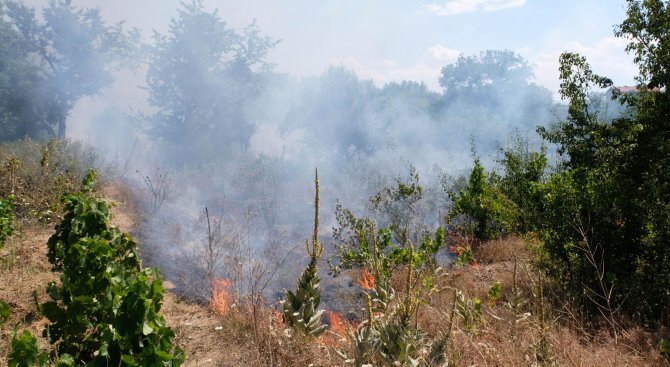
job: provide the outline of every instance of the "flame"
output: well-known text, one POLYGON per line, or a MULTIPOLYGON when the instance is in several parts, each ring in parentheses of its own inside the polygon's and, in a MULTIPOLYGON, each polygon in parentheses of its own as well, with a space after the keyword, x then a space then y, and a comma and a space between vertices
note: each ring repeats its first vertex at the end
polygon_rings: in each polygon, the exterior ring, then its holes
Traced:
POLYGON ((272 310, 272 323, 275 329, 283 329, 284 325, 284 322, 283 315, 280 311, 276 310, 272 310))
POLYGON ((461 246, 452 246, 450 250, 453 254, 458 255, 460 256, 465 250, 465 248, 461 246))
POLYGON ((365 289, 371 290, 375 288, 375 279, 373 275, 365 268, 364 267, 362 276, 357 282, 358 284, 365 289))
POLYGON ((353 329, 357 328, 357 324, 344 320, 341 314, 333 311, 326 310, 325 313, 330 325, 328 332, 319 336, 318 343, 323 346, 337 348, 341 348, 348 340, 348 335, 347 330, 349 327, 353 329))
POLYGON ((231 301, 230 288, 232 284, 232 281, 226 279, 216 278, 212 281, 211 288, 211 295, 209 303, 209 307, 220 314, 224 315, 229 312, 232 303, 231 301))
POLYGON ((342 320, 342 315, 336 312, 327 310, 325 312, 330 323, 330 331, 340 336, 345 337, 347 336, 346 327, 346 322, 342 320))

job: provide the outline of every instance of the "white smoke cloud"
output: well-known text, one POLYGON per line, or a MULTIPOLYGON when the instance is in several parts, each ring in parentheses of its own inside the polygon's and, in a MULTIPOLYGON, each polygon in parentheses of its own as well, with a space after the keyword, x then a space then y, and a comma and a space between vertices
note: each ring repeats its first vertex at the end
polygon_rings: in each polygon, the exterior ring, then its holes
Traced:
POLYGON ((441 69, 447 64, 454 63, 462 53, 459 50, 453 49, 440 44, 436 44, 425 49, 422 54, 415 59, 415 61, 409 64, 387 59, 378 60, 372 59, 363 59, 351 56, 343 58, 339 58, 331 60, 331 65, 342 65, 353 71, 360 77, 364 79, 372 79, 378 87, 390 82, 398 82, 406 80, 410 80, 424 83, 430 89, 436 91, 441 90, 438 82, 441 69))
POLYGON ((424 9, 439 16, 446 16, 464 13, 468 13, 480 11, 490 12, 505 9, 523 6, 527 2, 524 0, 452 0, 442 4, 432 3, 424 6, 424 9))

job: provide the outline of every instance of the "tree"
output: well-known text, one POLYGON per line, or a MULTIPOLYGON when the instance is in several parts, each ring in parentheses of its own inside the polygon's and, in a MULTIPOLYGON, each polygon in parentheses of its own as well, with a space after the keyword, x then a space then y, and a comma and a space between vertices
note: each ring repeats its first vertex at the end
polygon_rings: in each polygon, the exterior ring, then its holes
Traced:
POLYGON ((515 88, 525 87, 533 75, 530 65, 524 58, 510 50, 488 50, 483 52, 478 56, 467 56, 461 55, 455 63, 443 67, 439 81, 440 85, 444 88, 446 94, 452 95, 459 94, 480 93, 487 89, 507 90, 513 92, 515 88))
POLYGON ((667 55, 669 44, 667 33, 670 29, 670 10, 666 2, 651 0, 628 0, 627 18, 615 31, 616 35, 631 40, 626 50, 634 52, 636 62, 640 69, 638 92, 626 94, 615 92, 614 97, 629 106, 631 112, 611 122, 602 119, 588 102, 591 89, 611 87, 611 80, 593 73, 585 58, 577 54, 565 53, 560 57, 561 95, 570 102, 568 119, 549 131, 541 129, 541 134, 551 142, 557 144, 564 159, 563 164, 541 191, 542 203, 541 236, 549 258, 547 268, 569 292, 594 310, 603 311, 601 302, 589 302, 604 298, 599 289, 610 289, 612 301, 643 321, 652 324, 670 312, 670 300, 667 295, 667 286, 670 282, 670 152, 670 99, 665 88, 668 84, 670 59, 667 55))
POLYGON ((216 11, 210 12, 203 7, 202 0, 189 3, 183 3, 177 17, 172 19, 167 36, 155 33, 153 46, 149 49, 147 79, 150 104, 158 110, 152 114, 140 114, 138 118, 150 134, 163 140, 169 154, 180 161, 191 160, 201 160, 203 156, 221 155, 222 149, 225 156, 245 151, 254 129, 254 103, 263 89, 265 79, 272 67, 264 59, 277 42, 261 35, 254 22, 240 34, 227 26, 216 11))
POLYGON ((533 131, 539 125, 547 125, 555 119, 557 109, 549 90, 532 82, 533 75, 531 65, 521 56, 510 50, 489 50, 474 56, 461 55, 456 62, 445 66, 442 70, 439 82, 443 89, 440 103, 436 109, 438 114, 447 122, 440 133, 443 139, 447 141, 455 136, 473 135, 476 145, 484 149, 500 144, 500 137, 516 133, 525 133, 533 131))
POLYGON ((35 16, 35 9, 14 1, 2 0, 0 4, 0 37, 3 41, 0 47, 0 86, 5 85, 12 88, 0 88, 2 96, 0 103, 0 123, 3 128, 0 139, 9 140, 27 136, 38 138, 52 136, 65 137, 67 117, 74 105, 83 97, 97 94, 113 81, 112 72, 133 50, 132 45, 138 40, 138 32, 125 32, 121 23, 109 26, 103 22, 97 9, 88 9, 72 6, 70 1, 51 1, 42 11, 42 21, 35 16))
POLYGON ((512 141, 509 147, 502 150, 502 156, 496 161, 502 168, 501 176, 494 179, 502 194, 506 196, 513 205, 518 216, 515 226, 517 231, 526 232, 534 229, 534 220, 537 210, 536 205, 538 200, 536 196, 538 186, 542 185, 545 181, 547 165, 546 146, 541 146, 540 151, 531 151, 527 140, 517 135, 512 141))
POLYGON ((333 66, 317 78, 309 80, 302 85, 300 100, 290 111, 286 119, 292 129, 304 128, 308 131, 307 144, 311 149, 318 149, 317 154, 324 156, 328 156, 335 166, 353 159, 368 157, 384 146, 384 131, 379 120, 376 116, 375 103, 378 99, 379 91, 374 85, 372 80, 360 80, 355 73, 342 66, 333 66), (295 120, 300 124, 296 126, 295 120))

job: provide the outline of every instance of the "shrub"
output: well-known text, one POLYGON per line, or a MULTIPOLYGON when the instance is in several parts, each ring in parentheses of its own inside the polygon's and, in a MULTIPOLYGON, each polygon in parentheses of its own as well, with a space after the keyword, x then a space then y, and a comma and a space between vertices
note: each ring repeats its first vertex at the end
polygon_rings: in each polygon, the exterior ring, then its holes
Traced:
POLYGON ((510 146, 502 151, 502 155, 498 161, 502 169, 501 176, 495 180, 501 192, 515 208, 516 215, 514 226, 514 230, 524 233, 529 231, 536 230, 534 218, 536 216, 538 199, 536 195, 537 187, 545 182, 545 172, 547 168, 546 147, 542 146, 539 151, 531 151, 528 146, 528 142, 518 136, 512 142, 510 146))
POLYGON ((6 240, 13 234, 14 230, 14 205, 13 203, 14 197, 10 196, 5 199, 0 199, 0 248, 2 248, 6 240))
POLYGON ((60 200, 64 193, 81 191, 80 184, 85 176, 87 167, 95 167, 97 158, 95 153, 89 148, 79 143, 53 139, 45 142, 26 139, 13 142, 0 142, 0 178, 0 197, 14 196, 15 213, 18 218, 33 218, 48 222, 59 217, 63 208, 60 200))
MULTIPOLYGON (((72 366, 76 365, 99 366, 117 365, 140 366, 179 366, 185 357, 180 349, 173 350, 172 343, 174 334, 159 313, 163 294, 162 282, 156 270, 142 268, 136 252, 136 245, 131 237, 110 224, 109 204, 91 194, 95 173, 90 171, 83 183, 84 191, 76 194, 69 194, 62 197, 66 216, 56 227, 56 231, 48 241, 48 257, 54 271, 61 272, 59 285, 53 282, 48 285, 47 290, 50 300, 40 305, 40 311, 50 322, 43 333, 53 347, 52 355, 60 356, 55 365, 72 366)), ((31 346, 30 339, 21 337, 26 341, 18 346, 31 346)))
POLYGON ((449 195, 454 203, 447 220, 458 229, 472 235, 479 240, 489 240, 511 231, 515 222, 516 212, 511 202, 493 185, 488 181, 486 171, 477 158, 468 180, 468 187, 458 193, 449 192, 449 195))

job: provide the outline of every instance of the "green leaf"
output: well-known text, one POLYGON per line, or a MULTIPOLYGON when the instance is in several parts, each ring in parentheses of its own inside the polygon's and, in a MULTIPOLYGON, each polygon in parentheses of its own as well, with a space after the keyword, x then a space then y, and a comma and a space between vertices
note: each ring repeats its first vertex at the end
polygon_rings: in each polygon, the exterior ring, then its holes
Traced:
POLYGON ((11 314, 11 308, 8 303, 3 300, 0 299, 0 325, 4 324, 9 318, 11 314))

